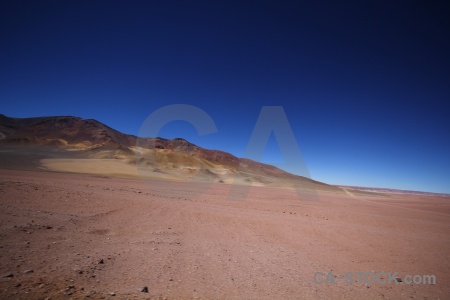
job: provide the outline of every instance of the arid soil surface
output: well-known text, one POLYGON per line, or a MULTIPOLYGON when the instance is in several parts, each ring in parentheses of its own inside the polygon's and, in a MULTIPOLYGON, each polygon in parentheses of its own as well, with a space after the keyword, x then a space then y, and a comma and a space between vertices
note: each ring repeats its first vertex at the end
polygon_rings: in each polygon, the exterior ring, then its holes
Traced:
POLYGON ((448 299, 450 292, 450 197, 440 196, 393 194, 372 194, 350 190, 318 191, 315 196, 291 190, 259 187, 239 187, 219 183, 169 182, 154 180, 125 179, 66 173, 2 169, 0 173, 0 299, 213 299, 448 299), (342 276, 347 272, 372 272, 398 272, 399 278, 408 275, 436 275, 437 283, 432 285, 374 284, 337 282, 320 284, 313 282, 316 271, 342 276), (141 291, 146 286, 149 292, 141 291))

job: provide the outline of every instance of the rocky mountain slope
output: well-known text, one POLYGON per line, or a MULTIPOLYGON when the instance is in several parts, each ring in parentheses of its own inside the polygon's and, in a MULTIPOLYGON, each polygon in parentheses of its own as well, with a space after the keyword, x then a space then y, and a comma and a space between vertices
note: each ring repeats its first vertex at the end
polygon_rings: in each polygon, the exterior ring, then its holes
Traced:
POLYGON ((158 174, 193 180, 197 179, 201 180, 243 184, 264 185, 299 185, 334 189, 334 187, 303 177, 292 174, 270 165, 243 158, 236 157, 224 151, 204 149, 181 138, 171 139, 157 138, 142 138, 122 133, 107 126, 95 120, 69 116, 64 116, 29 118, 11 118, 0 114, 0 129, 1 137, 0 144, 4 147, 20 147, 20 149, 40 149, 42 155, 42 149, 51 153, 53 158, 58 156, 85 159, 114 159, 123 161, 128 164, 135 165, 141 170, 150 170, 158 174))

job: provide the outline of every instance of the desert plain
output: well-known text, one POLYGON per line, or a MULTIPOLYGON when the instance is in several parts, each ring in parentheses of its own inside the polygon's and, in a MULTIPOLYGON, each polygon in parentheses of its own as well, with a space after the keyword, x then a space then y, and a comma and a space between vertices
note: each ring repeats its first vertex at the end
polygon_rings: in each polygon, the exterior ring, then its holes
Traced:
MULTIPOLYGON (((86 172, 68 172, 61 170, 61 161, 52 170, 47 160, 39 167, 15 168, 4 162, 0 174, 0 267, 0 299, 448 299, 450 292, 450 196, 430 194, 364 192, 349 188, 317 189, 312 193, 298 189, 168 180, 86 172), (348 272, 397 272, 399 279, 406 275, 436 275, 436 284, 405 284, 401 282, 386 284, 347 283, 341 280, 324 283, 325 277, 317 277, 323 283, 316 283, 313 276, 318 272, 342 277, 348 272)), ((96 169, 93 161, 90 169, 96 169)))

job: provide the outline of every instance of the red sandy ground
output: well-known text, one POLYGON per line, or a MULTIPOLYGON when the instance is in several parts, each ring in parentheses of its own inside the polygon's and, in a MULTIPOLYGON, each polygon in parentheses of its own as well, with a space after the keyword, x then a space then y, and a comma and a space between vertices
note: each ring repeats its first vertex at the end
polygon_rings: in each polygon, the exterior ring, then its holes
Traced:
POLYGON ((229 197, 230 184, 181 183, 97 177, 89 175, 28 171, 0 170, 0 264, 0 299, 195 299, 449 299, 450 291, 450 197, 415 195, 367 195, 349 192, 319 192, 316 200, 308 200, 292 191, 266 188, 251 188, 248 192, 238 190, 229 197), (373 285, 339 282, 335 284, 315 284, 314 273, 331 271, 339 277, 349 272, 398 272, 398 276, 434 274, 437 279, 436 285, 373 285), (148 294, 138 290, 144 286, 148 286, 148 294))

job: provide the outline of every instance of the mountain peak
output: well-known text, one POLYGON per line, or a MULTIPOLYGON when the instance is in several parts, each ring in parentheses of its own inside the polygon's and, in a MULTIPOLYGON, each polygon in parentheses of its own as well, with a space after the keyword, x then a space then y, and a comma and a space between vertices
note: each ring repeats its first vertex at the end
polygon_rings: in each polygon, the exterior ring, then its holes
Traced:
POLYGON ((94 119, 84 119, 72 116, 62 116, 31 118, 10 118, 0 114, 0 144, 36 146, 44 145, 50 147, 57 147, 59 153, 64 153, 68 156, 95 158, 115 158, 136 163, 144 161, 144 168, 154 167, 165 174, 175 174, 176 178, 183 177, 189 178, 196 177, 211 180, 222 180, 227 179, 229 183, 235 181, 230 178, 240 178, 241 182, 250 182, 261 185, 300 181, 309 185, 317 183, 309 179, 286 172, 273 166, 246 159, 240 159, 229 153, 218 150, 210 150, 202 148, 180 137, 169 139, 159 137, 149 138, 143 138, 121 133, 94 119), (141 153, 145 153, 150 156, 137 158, 141 153))

